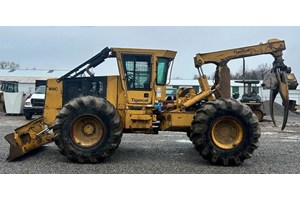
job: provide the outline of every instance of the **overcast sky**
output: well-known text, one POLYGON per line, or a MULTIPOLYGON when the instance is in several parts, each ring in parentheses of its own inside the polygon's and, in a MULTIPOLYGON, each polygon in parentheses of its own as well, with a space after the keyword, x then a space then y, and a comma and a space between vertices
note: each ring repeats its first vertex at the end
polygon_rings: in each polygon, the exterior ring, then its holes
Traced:
MULTIPOLYGON (((300 27, 243 27, 239 26, 231 27, 207 27, 203 26, 187 27, 167 27, 163 26, 157 27, 90 27, 86 26, 80 27, 6 27, 2 26, 0 29, 0 61, 12 61, 20 64, 21 68, 54 69, 72 69, 99 52, 106 46, 113 47, 149 48, 166 49, 178 51, 175 60, 172 77, 179 77, 183 79, 192 79, 197 72, 193 63, 193 58, 196 53, 202 53, 246 46, 255 45, 266 41, 271 38, 276 38, 285 40, 287 49, 284 52, 285 65, 291 66, 298 80, 300 76, 300 62, 299 58, 300 52, 300 27)), ((273 59, 270 55, 251 57, 246 59, 246 64, 248 68, 256 68, 259 64, 272 63, 273 59)), ((94 70, 102 70, 104 74, 118 74, 115 61, 109 61, 102 67, 97 68, 94 70)), ((232 72, 236 72, 242 65, 242 59, 228 63, 232 72)), ((212 75, 215 69, 214 65, 209 65, 203 69, 208 75, 212 75)))

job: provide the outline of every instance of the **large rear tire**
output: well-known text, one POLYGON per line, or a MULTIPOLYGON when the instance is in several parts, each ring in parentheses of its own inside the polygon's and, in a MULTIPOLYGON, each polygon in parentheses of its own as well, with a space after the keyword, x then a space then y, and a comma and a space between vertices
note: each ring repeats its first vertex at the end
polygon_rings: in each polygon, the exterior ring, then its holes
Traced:
POLYGON ((260 129, 257 117, 253 113, 249 107, 238 102, 232 99, 218 99, 213 101, 209 101, 196 112, 192 124, 192 131, 190 135, 190 139, 193 143, 195 148, 205 160, 218 165, 239 165, 246 159, 252 157, 252 153, 258 146, 258 139, 260 136, 260 129))
POLYGON ((104 99, 91 96, 87 96, 74 99, 65 105, 56 118, 56 122, 53 130, 56 136, 55 141, 56 145, 60 148, 62 154, 67 156, 72 161, 83 163, 97 163, 102 161, 114 153, 121 141, 123 127, 121 119, 117 111, 114 106, 104 99))

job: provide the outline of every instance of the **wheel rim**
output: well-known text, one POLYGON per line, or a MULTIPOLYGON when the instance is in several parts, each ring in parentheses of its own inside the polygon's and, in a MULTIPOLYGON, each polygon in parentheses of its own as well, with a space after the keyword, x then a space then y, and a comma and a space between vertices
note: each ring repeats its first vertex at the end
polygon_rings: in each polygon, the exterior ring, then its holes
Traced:
POLYGON ((259 121, 262 121, 263 117, 263 113, 259 110, 254 110, 253 112, 257 117, 259 121))
POLYGON ((242 141, 244 133, 243 130, 242 124, 236 119, 232 117, 225 116, 220 118, 216 121, 214 122, 211 133, 212 139, 215 145, 223 149, 233 149, 237 147, 242 141))
POLYGON ((103 139, 104 133, 104 127, 102 122, 98 117, 91 115, 87 115, 89 116, 83 116, 76 119, 72 125, 72 130, 71 134, 73 142, 81 147, 88 148, 92 147, 96 145, 103 139))

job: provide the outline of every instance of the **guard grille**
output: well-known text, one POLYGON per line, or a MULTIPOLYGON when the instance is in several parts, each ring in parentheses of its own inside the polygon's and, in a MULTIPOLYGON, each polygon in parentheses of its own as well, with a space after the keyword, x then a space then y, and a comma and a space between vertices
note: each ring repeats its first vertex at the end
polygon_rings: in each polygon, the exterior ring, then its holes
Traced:
POLYGON ((44 105, 44 99, 31 99, 31 103, 33 107, 34 106, 43 107, 44 105))

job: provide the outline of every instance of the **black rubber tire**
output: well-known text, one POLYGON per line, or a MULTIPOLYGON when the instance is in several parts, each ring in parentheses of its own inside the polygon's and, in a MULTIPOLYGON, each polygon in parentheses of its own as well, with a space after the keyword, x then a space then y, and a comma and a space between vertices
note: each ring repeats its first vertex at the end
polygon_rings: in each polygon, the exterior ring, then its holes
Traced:
POLYGON ((247 105, 244 105, 235 100, 231 99, 219 99, 212 101, 210 101, 205 104, 195 113, 194 118, 192 122, 192 131, 190 135, 190 139, 193 143, 195 148, 200 154, 203 158, 211 163, 218 165, 238 165, 242 163, 246 159, 252 157, 252 153, 258 146, 258 140, 261 134, 258 119, 247 105), (244 128, 242 141, 237 147, 230 149, 223 149, 214 144, 211 134, 212 129, 212 125, 214 121, 224 116, 228 116, 232 117, 240 122, 244 128))
POLYGON ((31 113, 24 113, 26 120, 31 120, 33 116, 33 114, 31 113))
POLYGON ((191 130, 187 130, 189 131, 186 131, 186 134, 189 139, 191 135, 191 130))
POLYGON ((69 160, 81 163, 95 163, 102 162, 106 158, 112 155, 119 145, 121 141, 123 127, 120 115, 119 114, 112 104, 104 99, 91 96, 86 96, 84 97, 76 98, 67 103, 59 113, 56 118, 56 122, 53 130, 56 136, 55 141, 56 145, 60 148, 62 154, 67 156, 69 160), (78 145, 72 140, 71 132, 72 130, 72 124, 75 120, 85 115, 93 115, 97 117, 102 121, 104 129, 103 137, 99 143, 89 148, 85 148, 78 145))

